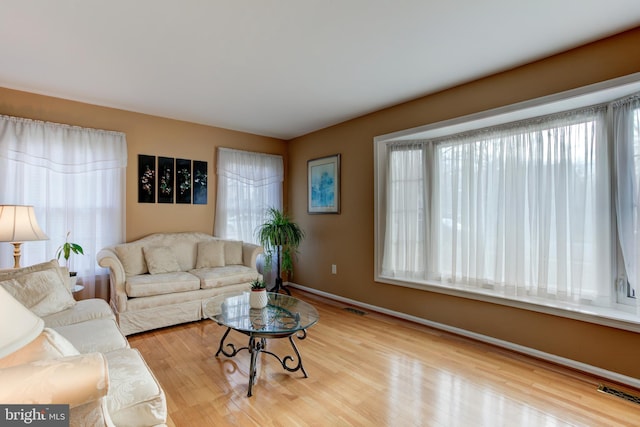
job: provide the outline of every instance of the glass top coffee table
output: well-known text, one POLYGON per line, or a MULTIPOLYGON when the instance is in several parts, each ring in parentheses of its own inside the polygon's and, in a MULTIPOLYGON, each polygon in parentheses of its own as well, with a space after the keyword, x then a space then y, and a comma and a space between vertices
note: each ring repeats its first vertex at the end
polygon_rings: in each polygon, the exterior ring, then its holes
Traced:
POLYGON ((315 324, 319 318, 317 310, 311 305, 294 297, 276 293, 268 293, 268 303, 266 307, 259 309, 251 308, 249 302, 249 291, 244 293, 224 294, 203 301, 203 307, 204 315, 227 329, 220 341, 216 357, 221 353, 228 357, 232 357, 242 350, 247 350, 251 357, 249 375, 249 383, 247 396, 252 396, 252 387, 256 380, 256 361, 259 353, 269 354, 277 359, 285 370, 292 372, 301 370, 306 379, 308 376, 303 366, 301 356, 293 340, 294 336, 301 340, 306 338, 306 330, 315 324), (288 355, 283 358, 271 352, 266 350, 267 339, 277 339, 288 338, 296 357, 288 355), (224 344, 231 329, 249 336, 249 346, 238 348, 231 343, 224 344))

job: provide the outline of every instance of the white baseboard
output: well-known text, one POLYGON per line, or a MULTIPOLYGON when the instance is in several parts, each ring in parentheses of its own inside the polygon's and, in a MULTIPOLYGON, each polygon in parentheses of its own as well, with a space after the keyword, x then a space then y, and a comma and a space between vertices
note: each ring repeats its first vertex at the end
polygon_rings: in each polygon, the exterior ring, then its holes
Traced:
POLYGON ((640 389, 640 379, 634 378, 587 364, 506 341, 436 322, 431 321, 418 317, 361 302, 297 284, 288 281, 287 285, 302 290, 306 292, 351 305, 413 322, 483 342, 567 367, 603 378, 632 387, 640 389))

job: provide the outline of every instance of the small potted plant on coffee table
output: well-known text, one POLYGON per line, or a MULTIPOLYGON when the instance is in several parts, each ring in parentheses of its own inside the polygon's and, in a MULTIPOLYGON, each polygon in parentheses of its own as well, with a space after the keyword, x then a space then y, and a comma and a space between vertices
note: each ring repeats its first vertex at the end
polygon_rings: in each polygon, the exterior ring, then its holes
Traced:
POLYGON ((265 282, 257 278, 251 282, 251 290, 249 303, 251 308, 256 308, 260 309, 266 306, 268 302, 268 295, 267 297, 265 282))

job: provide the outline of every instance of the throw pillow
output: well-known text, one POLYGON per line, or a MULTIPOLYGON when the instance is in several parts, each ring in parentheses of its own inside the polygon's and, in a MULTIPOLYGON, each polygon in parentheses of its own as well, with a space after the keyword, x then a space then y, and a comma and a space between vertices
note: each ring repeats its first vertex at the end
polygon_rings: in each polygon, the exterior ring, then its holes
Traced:
POLYGON ((172 250, 168 247, 160 246, 162 247, 153 247, 143 248, 145 260, 150 274, 157 274, 175 272, 181 271, 177 260, 172 250))
POLYGON ((227 265, 239 265, 243 264, 243 254, 242 249, 243 241, 225 241, 224 247, 225 263, 227 265))
POLYGON ((16 269, 9 269, 0 271, 0 281, 7 280, 38 271, 49 270, 56 270, 59 275, 64 282, 68 282, 69 273, 66 267, 61 267, 56 259, 49 260, 50 261, 32 265, 27 267, 23 267, 16 269))
POLYGON ((126 243, 115 246, 114 250, 124 269, 127 276, 138 275, 147 273, 148 269, 144 257, 142 246, 134 243, 126 243))
POLYGON ((210 240, 212 241, 198 242, 198 251, 196 263, 196 268, 204 268, 223 267, 225 264, 224 242, 219 240, 210 240))
POLYGON ((182 241, 175 239, 177 240, 172 241, 170 245, 173 252, 180 267, 181 271, 188 271, 194 269, 195 267, 197 256, 197 242, 187 241, 182 241))
POLYGON ((63 281, 57 271, 53 269, 49 269, 26 274, 7 280, 0 282, 0 284, 16 299, 35 314, 40 317, 47 316, 62 311, 75 305, 75 301, 69 289, 63 281))
POLYGON ((71 291, 75 282, 72 283, 67 267, 60 266, 56 259, 52 259, 51 261, 32 265, 27 267, 23 267, 16 269, 0 270, 0 281, 4 281, 38 271, 49 270, 54 270, 60 277, 60 278, 71 291))

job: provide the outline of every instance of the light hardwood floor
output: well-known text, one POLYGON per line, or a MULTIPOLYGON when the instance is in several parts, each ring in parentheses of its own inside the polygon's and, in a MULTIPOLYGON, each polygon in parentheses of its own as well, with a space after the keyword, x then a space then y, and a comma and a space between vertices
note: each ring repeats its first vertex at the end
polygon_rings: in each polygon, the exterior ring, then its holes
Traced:
MULTIPOLYGON (((208 319, 201 321, 130 336, 131 347, 139 349, 165 390, 167 396, 170 426, 504 426, 640 426, 640 405, 597 391, 599 379, 521 355, 409 322, 374 313, 359 315, 345 310, 346 305, 294 290, 294 295, 315 305, 320 313, 320 322, 310 329, 306 340, 296 341, 309 377, 304 379, 301 372, 285 372, 275 358, 262 354, 253 397, 247 398, 249 355, 245 350, 232 358, 214 356, 224 329, 208 319)), ((278 354, 291 354, 288 340, 270 340, 267 347, 278 354)), ((247 336, 232 332, 230 336, 237 345, 246 345, 247 336)), ((638 395, 637 391, 613 384, 616 388, 638 395)))

